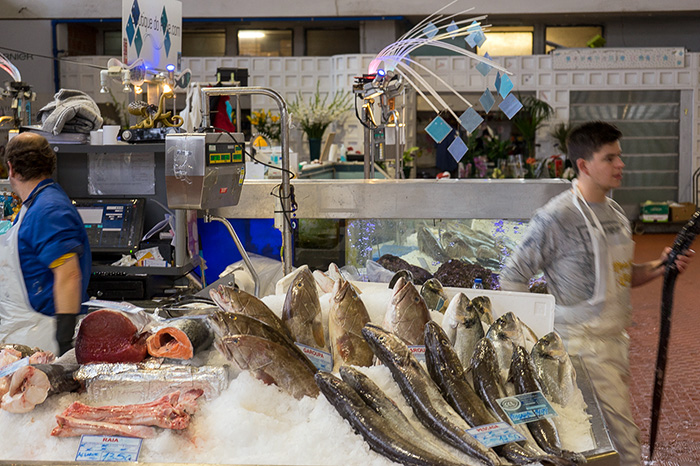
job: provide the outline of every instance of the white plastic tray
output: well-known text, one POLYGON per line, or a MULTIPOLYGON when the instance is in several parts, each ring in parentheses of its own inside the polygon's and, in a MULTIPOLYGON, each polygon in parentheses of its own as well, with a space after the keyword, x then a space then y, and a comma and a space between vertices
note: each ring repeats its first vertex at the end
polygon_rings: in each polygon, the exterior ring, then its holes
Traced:
MULTIPOLYGON (((445 287, 444 291, 450 300, 457 294, 461 292, 471 299, 477 296, 486 296, 490 298, 492 303, 494 318, 498 318, 507 312, 511 311, 535 332, 538 337, 542 337, 553 330, 555 298, 549 294, 486 290, 478 290, 462 288, 445 287)), ((353 282, 362 292, 379 293, 391 293, 386 283, 366 282, 353 282)))

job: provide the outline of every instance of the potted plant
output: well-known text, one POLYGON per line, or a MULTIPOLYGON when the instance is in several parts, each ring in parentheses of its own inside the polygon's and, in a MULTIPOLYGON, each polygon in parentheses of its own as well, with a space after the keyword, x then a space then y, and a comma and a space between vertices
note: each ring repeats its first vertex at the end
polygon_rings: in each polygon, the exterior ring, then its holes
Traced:
POLYGON ((526 157, 535 157, 535 140, 537 132, 552 115, 554 111, 552 107, 546 102, 534 96, 519 97, 524 108, 512 119, 514 126, 518 129, 524 140, 527 152, 526 157))
POLYGON ((553 129, 550 133, 550 135, 555 141, 555 147, 558 147, 562 154, 567 155, 566 143, 568 136, 572 129, 572 126, 566 122, 559 122, 553 129))
POLYGON ((403 151, 403 158, 402 156, 403 164, 403 168, 404 178, 409 178, 410 174, 415 158, 422 156, 422 149, 417 146, 413 146, 403 151))
POLYGON ((329 94, 322 98, 319 91, 319 83, 317 83, 316 90, 313 96, 307 102, 303 97, 301 92, 298 93, 294 102, 291 102, 288 106, 291 117, 300 124, 301 128, 308 138, 311 160, 317 160, 320 155, 320 148, 322 136, 329 125, 334 122, 339 121, 344 115, 348 111, 352 108, 349 92, 335 92, 329 103, 329 94))

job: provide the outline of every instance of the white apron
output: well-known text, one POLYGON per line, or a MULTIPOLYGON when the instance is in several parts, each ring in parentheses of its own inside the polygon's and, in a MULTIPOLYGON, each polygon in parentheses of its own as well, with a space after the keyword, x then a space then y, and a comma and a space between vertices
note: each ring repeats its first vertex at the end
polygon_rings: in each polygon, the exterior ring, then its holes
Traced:
MULTIPOLYGON (((580 356, 585 364, 594 387, 614 445, 620 456, 620 466, 637 466, 641 464, 640 432, 632 417, 629 393, 629 338, 625 330, 630 318, 630 290, 634 245, 629 228, 616 238, 608 238, 595 214, 582 197, 576 182, 574 182, 574 203, 585 219, 591 237, 596 267, 596 284, 593 296, 588 300, 577 305, 567 306, 556 306, 555 319, 555 328, 562 336, 570 354, 580 356), (584 213, 585 208, 593 219, 593 225, 584 213)), ((627 219, 620 213, 627 225, 627 219)))
POLYGON ((20 227, 27 209, 25 204, 20 210, 17 222, 4 234, 0 235, 0 343, 17 344, 22 344, 52 352, 57 355, 59 350, 55 337, 56 329, 55 318, 37 312, 31 307, 19 260, 18 235, 20 227))

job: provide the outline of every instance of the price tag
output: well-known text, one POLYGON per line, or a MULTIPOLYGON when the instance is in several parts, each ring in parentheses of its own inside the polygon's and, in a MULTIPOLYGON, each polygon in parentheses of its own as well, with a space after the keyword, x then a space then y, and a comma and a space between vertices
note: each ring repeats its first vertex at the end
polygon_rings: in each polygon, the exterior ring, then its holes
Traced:
POLYGON ((82 435, 76 456, 74 461, 111 462, 136 462, 141 448, 142 439, 138 438, 111 436, 87 435, 82 435))
POLYGON ((489 424, 475 427, 467 430, 467 432, 478 441, 489 448, 492 447, 509 443, 525 440, 525 437, 520 434, 505 422, 498 422, 500 423, 489 424))
POLYGON ((498 398, 497 402, 509 417, 514 424, 518 424, 531 422, 546 418, 557 416, 557 414, 540 391, 537 391, 499 399, 498 398))
POLYGON ((29 365, 29 357, 25 357, 21 359, 5 366, 0 370, 0 378, 6 376, 13 374, 15 372, 21 368, 29 365))
POLYGON ((416 359, 420 362, 426 363, 425 362, 425 356, 426 350, 425 346, 421 345, 409 345, 408 347, 411 352, 416 359))
POLYGON ((311 361, 317 369, 327 372, 332 372, 333 366, 332 356, 330 353, 308 346, 299 343, 295 343, 301 350, 311 361))

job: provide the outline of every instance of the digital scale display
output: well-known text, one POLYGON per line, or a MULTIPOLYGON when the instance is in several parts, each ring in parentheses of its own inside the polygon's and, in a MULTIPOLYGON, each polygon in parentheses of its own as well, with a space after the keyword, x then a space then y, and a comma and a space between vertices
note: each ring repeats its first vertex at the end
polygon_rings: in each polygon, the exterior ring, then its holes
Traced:
POLYGON ((90 199, 78 199, 73 202, 84 224, 92 251, 97 252, 129 252, 138 246, 143 229, 145 199, 90 199))

